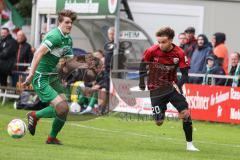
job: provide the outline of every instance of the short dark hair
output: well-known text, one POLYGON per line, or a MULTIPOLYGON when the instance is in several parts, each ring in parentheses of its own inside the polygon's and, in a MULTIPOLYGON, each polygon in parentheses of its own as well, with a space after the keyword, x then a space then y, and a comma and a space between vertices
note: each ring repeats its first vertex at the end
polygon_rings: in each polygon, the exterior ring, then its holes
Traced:
POLYGON ((62 22, 64 18, 64 17, 68 17, 73 21, 75 21, 77 17, 76 13, 70 10, 63 10, 59 12, 58 15, 58 22, 62 22))
POLYGON ((186 35, 186 33, 184 32, 181 33, 180 32, 178 36, 183 35, 187 36, 186 35))
POLYGON ((102 50, 100 49, 98 49, 97 52, 98 52, 103 56, 105 56, 102 50))
POLYGON ((8 28, 4 27, 0 29, 5 30, 9 33, 10 31, 8 28))
POLYGON ((160 28, 156 33, 156 36, 159 37, 166 36, 170 39, 173 39, 175 35, 175 33, 173 29, 169 27, 164 27, 160 28))
POLYGON ((190 33, 195 34, 195 28, 193 27, 187 27, 189 28, 185 29, 185 33, 190 33))

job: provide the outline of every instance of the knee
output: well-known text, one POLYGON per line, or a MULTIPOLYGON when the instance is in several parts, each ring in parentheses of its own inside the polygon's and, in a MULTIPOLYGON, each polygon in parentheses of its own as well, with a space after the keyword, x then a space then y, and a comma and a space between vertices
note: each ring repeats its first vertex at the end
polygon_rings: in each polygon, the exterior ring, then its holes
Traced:
POLYGON ((183 121, 184 122, 191 122, 191 116, 189 110, 184 110, 179 113, 179 119, 180 117, 183 121))
POLYGON ((179 114, 179 118, 182 119, 186 118, 184 117, 189 117, 190 115, 190 114, 189 110, 185 109, 186 110, 182 110, 179 114))
POLYGON ((66 101, 62 101, 64 102, 59 102, 61 103, 57 104, 56 108, 56 112, 59 117, 61 117, 65 118, 67 115, 69 111, 69 109, 68 105, 66 101))

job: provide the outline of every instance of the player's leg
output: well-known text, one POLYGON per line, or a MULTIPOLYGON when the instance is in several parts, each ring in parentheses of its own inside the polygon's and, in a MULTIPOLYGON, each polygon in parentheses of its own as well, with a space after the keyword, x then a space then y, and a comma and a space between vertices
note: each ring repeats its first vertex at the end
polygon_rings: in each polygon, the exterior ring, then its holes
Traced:
POLYGON ((58 78, 58 77, 49 77, 50 85, 53 89, 58 95, 51 101, 51 105, 54 106, 55 111, 56 115, 53 121, 52 128, 50 132, 49 136, 46 142, 48 144, 61 144, 59 140, 56 137, 63 127, 66 121, 69 110, 69 108, 65 94, 65 90, 60 81, 58 78))
POLYGON ((55 110, 53 106, 50 105, 46 107, 41 110, 37 111, 32 111, 27 113, 28 125, 28 129, 31 135, 35 135, 36 126, 39 119, 42 118, 52 118, 56 116, 55 110))
MULTIPOLYGON (((58 93, 54 90, 53 90, 51 86, 49 86, 48 76, 47 75, 35 74, 33 80, 32 84, 36 94, 37 94, 42 102, 49 102, 55 98, 56 98, 57 94, 58 93)), ((31 135, 35 135, 35 133, 37 122, 40 118, 52 118, 56 116, 55 110, 53 106, 50 105, 45 108, 36 112, 35 111, 29 112, 27 114, 28 125, 28 129, 31 135)))
POLYGON ((167 108, 166 106, 167 102, 165 101, 166 99, 155 91, 150 91, 151 105, 152 105, 153 117, 155 121, 156 125, 161 126, 163 124, 165 117, 165 112, 167 108))
POLYGON ((69 108, 66 99, 62 98, 65 96, 61 95, 59 95, 50 103, 54 106, 56 113, 56 115, 53 121, 52 128, 50 132, 49 136, 46 142, 48 144, 61 144, 61 142, 56 138, 59 132, 60 132, 64 125, 66 121, 69 110, 69 108))
POLYGON ((105 110, 106 110, 107 103, 106 99, 107 99, 106 95, 106 91, 104 87, 103 89, 100 89, 98 93, 98 102, 100 114, 105 114, 105 110))
POLYGON ((187 150, 192 151, 200 151, 195 147, 194 146, 192 142, 192 136, 193 132, 192 127, 192 121, 190 113, 188 109, 188 104, 184 96, 176 91, 175 91, 168 97, 170 97, 170 101, 173 105, 178 110, 179 114, 179 118, 182 119, 183 123, 183 128, 185 135, 185 136, 187 143, 187 150))
POLYGON ((89 97, 88 98, 88 104, 86 109, 79 114, 83 114, 91 112, 95 105, 96 103, 97 105, 97 99, 98 95, 96 91, 93 91, 92 95, 89 97))

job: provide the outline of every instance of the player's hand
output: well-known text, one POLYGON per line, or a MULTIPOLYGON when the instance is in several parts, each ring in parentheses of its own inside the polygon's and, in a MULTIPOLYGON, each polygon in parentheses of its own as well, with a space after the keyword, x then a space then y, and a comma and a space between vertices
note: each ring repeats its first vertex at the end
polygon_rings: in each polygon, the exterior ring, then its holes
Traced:
POLYGON ((144 91, 146 87, 146 85, 144 84, 139 84, 139 86, 140 90, 144 91))
POLYGON ((23 83, 23 86, 27 86, 30 85, 33 78, 33 74, 29 74, 23 83))
POLYGON ((94 90, 98 90, 100 87, 100 85, 95 85, 91 88, 94 90))
POLYGON ((182 94, 178 86, 175 82, 173 82, 173 86, 176 90, 178 93, 182 94))

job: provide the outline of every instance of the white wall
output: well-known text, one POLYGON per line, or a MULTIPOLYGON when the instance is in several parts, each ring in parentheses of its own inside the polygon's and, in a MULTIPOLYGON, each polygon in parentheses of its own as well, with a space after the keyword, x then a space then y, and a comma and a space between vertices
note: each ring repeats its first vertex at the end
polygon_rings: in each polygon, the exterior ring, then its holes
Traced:
MULTIPOLYGON (((155 41, 155 34, 158 29, 163 26, 169 26, 175 30, 176 34, 176 35, 184 31, 188 26, 192 26, 196 28, 197 32, 200 33, 203 31, 204 7, 200 6, 186 5, 172 5, 168 4, 156 3, 140 2, 130 1, 129 4, 134 17, 135 22, 140 25, 143 29, 147 31, 154 41, 155 41)), ((177 38, 175 37, 174 41, 177 42, 177 38)))
MULTIPOLYGON (((149 6, 160 6, 158 8, 159 12, 166 10, 165 7, 161 7, 161 5, 167 5, 174 6, 178 5, 189 6, 196 6, 204 8, 203 19, 203 26, 202 31, 196 26, 196 33, 201 33, 202 32, 207 35, 210 40, 212 36, 215 32, 224 32, 227 37, 226 44, 228 47, 230 53, 234 51, 240 51, 240 22, 238 17, 240 14, 240 1, 232 2, 221 1, 191 0, 128 0, 128 1, 133 12, 133 16, 138 24, 143 25, 146 29, 146 31, 152 35, 156 32, 155 28, 159 25, 164 24, 172 24, 170 26, 176 30, 176 32, 182 31, 190 24, 186 22, 188 18, 191 22, 195 22, 197 23, 192 25, 198 25, 197 17, 191 17, 187 16, 185 21, 179 21, 179 16, 175 15, 169 17, 169 13, 165 14, 156 14, 156 11, 148 13, 142 14, 133 6, 139 3, 147 3, 145 8, 143 8, 144 11, 148 9, 148 5, 149 6), (148 26, 145 22, 151 22, 154 24, 148 26), (173 20, 178 18, 178 21, 173 20), (169 23, 175 21, 175 23, 169 23)), ((192 8, 187 7, 184 12, 188 12, 192 8)), ((180 18, 182 15, 180 13, 180 18)))

